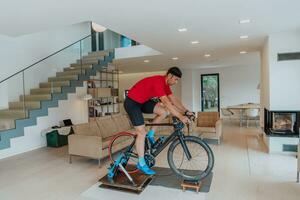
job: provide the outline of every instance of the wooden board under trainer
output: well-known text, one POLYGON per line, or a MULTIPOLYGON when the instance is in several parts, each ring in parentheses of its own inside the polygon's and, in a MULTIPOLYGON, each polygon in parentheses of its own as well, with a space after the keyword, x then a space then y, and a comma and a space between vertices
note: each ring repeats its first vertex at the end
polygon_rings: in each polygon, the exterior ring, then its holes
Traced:
POLYGON ((131 176, 134 181, 136 185, 134 186, 123 173, 118 173, 118 174, 114 179, 113 181, 109 181, 107 175, 103 177, 98 181, 101 182, 101 183, 99 187, 104 188, 108 188, 110 189, 121 190, 136 193, 141 193, 145 188, 152 180, 153 176, 146 175, 139 172, 137 173, 131 174, 131 176))
POLYGON ((201 188, 202 182, 195 182, 183 181, 181 185, 183 191, 186 191, 186 189, 195 189, 197 193, 199 192, 201 188))

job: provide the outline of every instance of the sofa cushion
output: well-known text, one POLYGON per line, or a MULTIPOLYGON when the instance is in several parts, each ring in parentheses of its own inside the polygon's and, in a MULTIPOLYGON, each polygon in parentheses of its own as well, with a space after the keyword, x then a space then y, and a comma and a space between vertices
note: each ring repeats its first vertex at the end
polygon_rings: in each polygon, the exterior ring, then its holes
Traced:
POLYGON ((95 121, 91 121, 93 122, 81 124, 75 125, 73 127, 74 133, 80 135, 92 136, 96 136, 100 137, 102 136, 98 126, 96 122, 95 121))
POLYGON ((112 118, 116 125, 119 133, 120 132, 126 131, 132 128, 130 124, 129 119, 126 115, 122 114, 116 114, 118 115, 113 115, 112 118))
POLYGON ((103 138, 105 138, 109 137, 118 132, 117 126, 116 125, 111 116, 105 116, 107 117, 102 117, 96 118, 96 121, 97 123, 103 138))

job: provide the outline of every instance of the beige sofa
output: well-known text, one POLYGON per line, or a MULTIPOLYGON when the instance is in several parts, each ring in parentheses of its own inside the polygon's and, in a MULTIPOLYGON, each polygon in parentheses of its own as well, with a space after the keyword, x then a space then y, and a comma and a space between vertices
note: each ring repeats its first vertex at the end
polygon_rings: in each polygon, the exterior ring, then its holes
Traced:
POLYGON ((217 140, 218 144, 220 144, 222 137, 223 133, 222 126, 222 119, 220 119, 219 114, 218 112, 198 112, 197 116, 196 123, 194 123, 191 133, 198 135, 203 139, 210 139, 217 140))
MULTIPOLYGON (((123 114, 117 114, 117 115, 95 118, 97 119, 88 123, 74 125, 73 127, 74 133, 68 137, 69 159, 70 163, 72 163, 72 156, 81 156, 90 158, 97 159, 100 165, 101 159, 108 156, 108 147, 110 142, 114 135, 120 132, 134 132, 134 130, 129 119, 127 115, 123 114)), ((173 126, 157 126, 156 136, 169 136, 173 131, 173 126)), ((131 140, 129 139, 124 141, 119 141, 114 148, 113 147, 114 152, 120 150, 124 148, 130 144, 131 140)), ((172 121, 171 117, 167 117, 162 123, 171 123, 172 121)), ((148 130, 150 127, 147 127, 148 130)), ((187 130, 185 127, 185 131, 187 130)))
MULTIPOLYGON (((82 156, 92 158, 98 160, 100 166, 100 160, 103 158, 108 156, 108 148, 110 141, 114 135, 120 132, 126 131, 132 132, 133 128, 127 116, 127 115, 118 114, 116 115, 96 118, 96 120, 88 123, 73 126, 74 133, 68 137, 68 145, 70 163, 72 163, 72 156, 82 156)), ((130 144, 130 140, 126 141, 123 141, 115 145, 118 145, 114 148, 114 152, 122 149, 130 144)))

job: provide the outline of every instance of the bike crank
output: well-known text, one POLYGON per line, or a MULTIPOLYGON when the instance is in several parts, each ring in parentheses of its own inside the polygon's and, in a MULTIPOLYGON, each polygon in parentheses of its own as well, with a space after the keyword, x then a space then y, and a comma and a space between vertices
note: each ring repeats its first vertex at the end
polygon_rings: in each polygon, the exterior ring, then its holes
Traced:
POLYGON ((155 165, 155 157, 150 154, 146 153, 144 156, 147 166, 151 168, 152 167, 155 165))

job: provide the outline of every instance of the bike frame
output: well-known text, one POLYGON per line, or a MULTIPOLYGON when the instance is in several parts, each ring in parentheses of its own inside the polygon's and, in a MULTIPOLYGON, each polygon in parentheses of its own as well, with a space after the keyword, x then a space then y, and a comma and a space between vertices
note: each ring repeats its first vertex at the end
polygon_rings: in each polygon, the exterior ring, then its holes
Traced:
MULTIPOLYGON (((169 144, 177 139, 179 139, 179 141, 182 146, 187 159, 189 160, 193 159, 192 158, 191 154, 184 140, 185 135, 184 134, 182 131, 183 125, 182 127, 176 128, 175 129, 175 130, 171 135, 166 138, 164 142, 155 149, 152 149, 150 142, 146 137, 146 141, 145 143, 146 147, 146 151, 149 150, 149 152, 155 159, 169 144)), ((132 149, 135 144, 136 140, 136 137, 133 142, 129 145, 125 151, 125 155, 129 160, 129 157, 133 157, 138 158, 138 156, 134 153, 131 152, 132 149)), ((168 123, 160 123, 156 124, 146 124, 146 126, 174 126, 176 124, 168 123)))
MULTIPOLYGON (((175 141, 176 138, 178 138, 182 146, 186 156, 189 161, 191 158, 191 154, 184 140, 184 135, 182 131, 182 129, 176 129, 171 135, 166 138, 166 140, 153 151, 152 150, 151 145, 148 145, 148 147, 150 150, 152 156, 157 157, 161 152, 163 150, 173 141, 175 141)), ((145 126, 173 126, 173 124, 170 124, 163 123, 159 124, 148 124, 145 126)))

